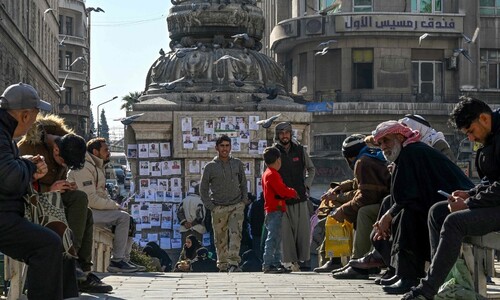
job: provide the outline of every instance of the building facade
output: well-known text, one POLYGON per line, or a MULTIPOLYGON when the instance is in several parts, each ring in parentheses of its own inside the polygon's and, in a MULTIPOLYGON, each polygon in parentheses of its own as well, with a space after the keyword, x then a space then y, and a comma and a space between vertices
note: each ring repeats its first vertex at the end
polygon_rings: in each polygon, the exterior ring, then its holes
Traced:
POLYGON ((65 118, 67 124, 73 128, 78 134, 89 139, 90 125, 89 119, 91 115, 90 106, 89 81, 90 83, 90 50, 89 27, 87 23, 90 12, 86 12, 85 1, 81 0, 59 0, 59 9, 58 22, 59 26, 58 67, 59 71, 58 75, 59 81, 65 88, 60 92, 61 98, 59 106, 60 115, 65 118))
POLYGON ((57 0, 38 1, 34 0, 0 0, 0 90, 3 91, 7 86, 20 82, 28 83, 37 89, 41 98, 53 104, 55 113, 58 113, 59 95, 53 86, 58 84, 58 76, 57 50, 58 44, 58 5, 57 0))
MULTIPOLYGON (((290 91, 305 98, 311 105, 311 111, 315 111, 311 128, 313 142, 310 148, 316 157, 327 157, 332 161, 340 160, 340 150, 343 139, 353 133, 370 133, 379 122, 391 119, 398 119, 409 112, 422 115, 437 129, 444 132, 463 167, 472 173, 470 161, 470 147, 461 134, 446 125, 449 114, 460 95, 471 95, 484 100, 495 107, 500 103, 500 68, 500 40, 499 21, 500 7, 492 0, 469 1, 465 0, 388 0, 384 1, 366 0, 277 0, 260 2, 267 20, 274 20, 274 24, 268 23, 265 28, 272 28, 269 44, 262 47, 286 67, 290 91)), ((339 163, 322 170, 328 176, 349 176, 348 171, 335 169, 347 167, 339 163)))

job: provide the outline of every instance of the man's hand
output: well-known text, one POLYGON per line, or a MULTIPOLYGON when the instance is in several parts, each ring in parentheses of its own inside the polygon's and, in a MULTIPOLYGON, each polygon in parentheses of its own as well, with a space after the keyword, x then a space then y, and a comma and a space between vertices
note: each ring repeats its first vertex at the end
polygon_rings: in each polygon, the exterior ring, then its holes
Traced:
POLYGON ((373 240, 383 240, 381 239, 387 240, 390 236, 390 226, 392 222, 392 216, 388 212, 382 216, 379 221, 376 222, 373 226, 375 230, 375 234, 373 238, 373 240))
POLYGON ((321 196, 321 201, 322 201, 329 207, 333 207, 335 206, 334 202, 337 198, 337 193, 334 192, 335 189, 330 188, 326 193, 321 196))
POLYGON ((30 158, 28 159, 31 161, 36 165, 36 171, 33 175, 33 180, 35 180, 35 181, 43 177, 47 174, 48 170, 47 164, 45 163, 44 158, 44 157, 40 155, 37 155, 30 158))
POLYGON ((451 213, 452 212, 463 210, 468 208, 468 206, 466 204, 464 199, 460 197, 454 196, 450 196, 452 197, 448 198, 448 207, 451 213))
POLYGON ((462 190, 456 190, 458 191, 454 191, 452 194, 453 197, 458 197, 463 199, 467 199, 469 196, 468 191, 462 190))
POLYGON ((340 223, 343 223, 345 219, 345 215, 341 209, 338 208, 333 211, 332 211, 331 215, 334 219, 340 223))
POLYGON ((59 191, 62 193, 66 191, 75 190, 77 189, 77 187, 76 183, 73 182, 69 182, 65 180, 58 180, 51 185, 50 190, 51 191, 59 191))

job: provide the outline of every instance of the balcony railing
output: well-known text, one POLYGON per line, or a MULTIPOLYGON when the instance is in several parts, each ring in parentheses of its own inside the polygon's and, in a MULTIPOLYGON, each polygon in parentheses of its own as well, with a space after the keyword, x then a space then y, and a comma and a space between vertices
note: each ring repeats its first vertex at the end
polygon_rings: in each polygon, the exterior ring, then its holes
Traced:
POLYGON ((86 74, 82 72, 65 70, 59 70, 59 77, 61 78, 65 78, 67 74, 68 75, 68 79, 71 80, 83 82, 87 81, 86 80, 86 74))
POLYGON ((86 117, 90 117, 90 109, 88 106, 71 104, 61 104, 63 103, 59 104, 59 114, 76 115, 86 117))

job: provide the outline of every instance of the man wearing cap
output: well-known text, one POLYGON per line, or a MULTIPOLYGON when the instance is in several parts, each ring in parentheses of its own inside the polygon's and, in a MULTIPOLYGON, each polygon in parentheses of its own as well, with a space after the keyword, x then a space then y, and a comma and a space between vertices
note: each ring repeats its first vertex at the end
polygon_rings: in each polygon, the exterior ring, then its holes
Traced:
POLYGON ((286 201, 287 207, 282 223, 282 242, 283 248, 282 259, 284 263, 292 263, 292 271, 300 271, 298 263, 310 260, 310 225, 309 220, 312 213, 308 202, 309 192, 315 173, 315 169, 312 161, 302 145, 299 144, 297 140, 292 139, 292 125, 288 122, 283 122, 276 125, 275 129, 274 146, 280 150, 282 165, 279 171, 285 184, 290 187, 296 190, 299 196, 299 200, 286 201))
POLYGON ((49 229, 32 223, 24 218, 24 201, 23 197, 27 194, 32 181, 36 181, 47 173, 47 166, 42 156, 36 155, 28 159, 20 158, 18 149, 13 139, 24 136, 35 120, 39 110, 50 111, 52 105, 40 99, 35 89, 31 86, 23 83, 19 83, 8 87, 0 97, 0 177, 4 179, 0 188, 0 251, 5 254, 15 259, 24 261, 29 266, 27 277, 30 283, 28 294, 28 299, 62 299, 62 254, 63 248, 61 239, 55 232, 49 229))
POLYGON ((444 198, 436 191, 441 190, 449 192, 471 188, 473 184, 458 167, 444 155, 438 151, 421 142, 419 133, 396 121, 387 121, 378 125, 373 133, 375 141, 379 144, 387 160, 395 164, 391 179, 391 206, 374 225, 374 240, 387 239, 391 237, 393 241, 392 248, 391 266, 395 268, 396 277, 391 280, 395 284, 383 286, 383 290, 390 294, 401 294, 409 291, 412 286, 416 285, 418 279, 425 275, 425 261, 429 261, 430 255, 427 221, 427 215, 431 206, 444 198))
POLYGON ((111 291, 112 287, 104 283, 96 276, 90 272, 92 264, 93 224, 92 212, 88 207, 88 198, 84 191, 77 190, 76 183, 71 183, 66 180, 68 169, 82 169, 85 163, 86 144, 82 138, 74 134, 72 130, 66 126, 63 119, 55 115, 46 115, 38 118, 18 144, 20 152, 25 155, 43 154, 48 167, 48 173, 35 183, 37 190, 43 192, 61 190, 61 197, 64 206, 68 224, 74 235, 74 246, 78 254, 78 261, 79 266, 77 274, 79 282, 79 289, 83 292, 98 292, 102 293, 111 291))

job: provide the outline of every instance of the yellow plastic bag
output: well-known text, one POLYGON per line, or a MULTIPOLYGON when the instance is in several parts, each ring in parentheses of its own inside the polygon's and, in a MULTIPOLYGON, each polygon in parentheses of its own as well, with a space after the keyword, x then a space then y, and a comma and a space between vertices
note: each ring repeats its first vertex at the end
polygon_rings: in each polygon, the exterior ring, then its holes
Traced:
POLYGON ((333 218, 332 216, 328 216, 326 221, 325 228, 325 248, 326 256, 331 258, 336 257, 351 256, 352 249, 353 233, 353 225, 346 221, 340 223, 333 218))

